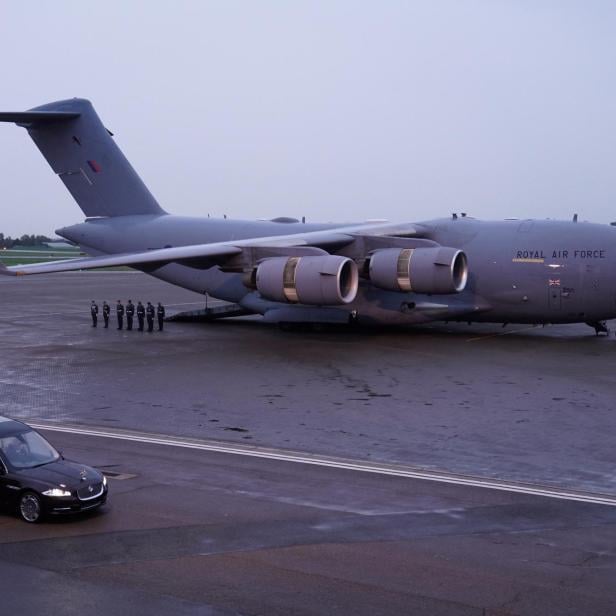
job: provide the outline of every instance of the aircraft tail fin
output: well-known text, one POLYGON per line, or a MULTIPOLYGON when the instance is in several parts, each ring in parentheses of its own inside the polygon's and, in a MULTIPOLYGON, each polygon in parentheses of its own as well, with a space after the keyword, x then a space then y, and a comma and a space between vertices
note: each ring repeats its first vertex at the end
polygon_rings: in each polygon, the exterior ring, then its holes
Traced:
POLYGON ((13 122, 25 128, 53 170, 60 178, 87 217, 108 217, 139 214, 161 214, 165 213, 114 141, 111 134, 104 126, 88 100, 75 98, 43 105, 26 112, 0 112, 0 121, 13 122))

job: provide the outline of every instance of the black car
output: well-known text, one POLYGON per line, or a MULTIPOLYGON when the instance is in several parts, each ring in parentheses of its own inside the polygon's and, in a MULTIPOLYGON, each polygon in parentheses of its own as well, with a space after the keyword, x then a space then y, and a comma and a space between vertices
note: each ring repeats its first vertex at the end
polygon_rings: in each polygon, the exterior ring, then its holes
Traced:
POLYGON ((0 416, 0 503, 15 510, 24 521, 32 523, 37 522, 47 514, 71 514, 93 509, 106 503, 108 489, 106 477, 99 471, 87 466, 67 460, 44 438, 36 431, 24 423, 0 416))

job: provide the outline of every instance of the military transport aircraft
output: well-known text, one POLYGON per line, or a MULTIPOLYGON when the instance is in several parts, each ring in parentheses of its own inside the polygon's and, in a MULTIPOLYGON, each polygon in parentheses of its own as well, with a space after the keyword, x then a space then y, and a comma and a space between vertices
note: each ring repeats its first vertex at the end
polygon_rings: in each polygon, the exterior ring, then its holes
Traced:
POLYGON ((57 234, 79 245, 90 257, 54 262, 0 268, 2 275, 26 275, 127 265, 168 282, 236 304, 239 313, 260 314, 272 322, 346 322, 408 324, 442 320, 531 323, 588 323, 598 331, 606 331, 604 320, 616 317, 616 227, 572 221, 532 220, 479 221, 465 215, 414 223, 308 224, 287 217, 264 222, 174 216, 162 209, 115 143, 88 100, 74 98, 44 105, 26 112, 0 112, 0 121, 15 123, 25 128, 85 214, 85 222, 57 230, 57 234))

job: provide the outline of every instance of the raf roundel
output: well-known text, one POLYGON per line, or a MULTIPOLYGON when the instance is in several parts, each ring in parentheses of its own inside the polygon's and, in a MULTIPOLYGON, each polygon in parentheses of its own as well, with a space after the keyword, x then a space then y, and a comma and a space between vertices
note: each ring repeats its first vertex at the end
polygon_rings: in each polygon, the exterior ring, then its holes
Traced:
POLYGON ((98 162, 94 160, 87 160, 87 164, 88 164, 90 168, 94 173, 98 173, 102 171, 102 169, 98 162))

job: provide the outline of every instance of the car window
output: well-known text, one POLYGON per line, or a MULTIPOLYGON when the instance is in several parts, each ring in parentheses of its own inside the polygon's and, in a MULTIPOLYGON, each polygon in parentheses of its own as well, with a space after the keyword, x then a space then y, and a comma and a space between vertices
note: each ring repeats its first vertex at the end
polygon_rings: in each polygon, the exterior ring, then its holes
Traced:
POLYGON ((59 454, 44 438, 34 431, 29 431, 7 436, 0 438, 0 448, 11 465, 18 469, 30 468, 52 462, 59 459, 59 454))

